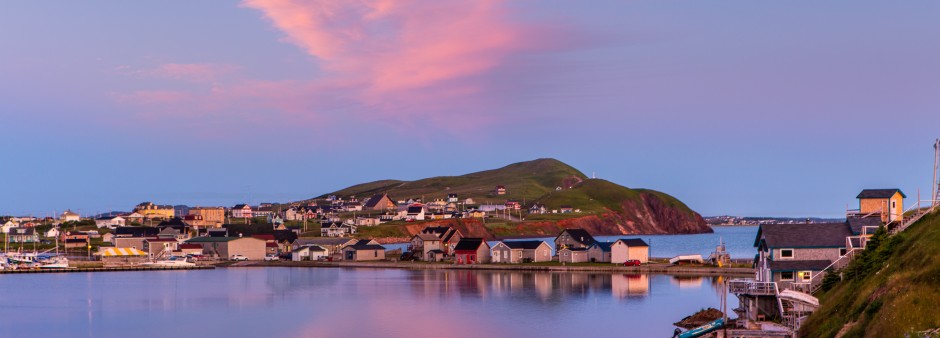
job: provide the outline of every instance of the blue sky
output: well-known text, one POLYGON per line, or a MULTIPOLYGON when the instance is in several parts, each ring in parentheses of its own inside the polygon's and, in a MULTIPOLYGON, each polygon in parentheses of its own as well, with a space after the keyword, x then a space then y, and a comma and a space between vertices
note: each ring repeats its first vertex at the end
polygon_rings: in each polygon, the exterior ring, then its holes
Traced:
POLYGON ((405 179, 461 174, 549 156, 625 186, 657 189, 676 196, 704 215, 839 216, 861 188, 899 187, 912 197, 930 188, 933 140, 940 135, 940 44, 940 4, 926 0, 886 4, 873 1, 793 2, 592 2, 591 6, 565 1, 472 2, 251 0, 207 2, 7 2, 0 5, 0 153, 0 214, 47 214, 69 208, 86 213, 129 209, 144 200, 170 204, 225 205, 246 202, 281 201, 310 197, 362 182, 388 178, 405 179))

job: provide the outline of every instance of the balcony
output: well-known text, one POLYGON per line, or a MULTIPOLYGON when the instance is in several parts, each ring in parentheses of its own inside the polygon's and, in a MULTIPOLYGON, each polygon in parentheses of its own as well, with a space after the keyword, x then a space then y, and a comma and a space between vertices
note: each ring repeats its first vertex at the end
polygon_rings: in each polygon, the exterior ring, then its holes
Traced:
POLYGON ((762 282, 754 280, 744 279, 736 279, 730 281, 728 285, 730 293, 757 296, 771 296, 777 294, 777 290, 776 283, 772 282, 762 282))

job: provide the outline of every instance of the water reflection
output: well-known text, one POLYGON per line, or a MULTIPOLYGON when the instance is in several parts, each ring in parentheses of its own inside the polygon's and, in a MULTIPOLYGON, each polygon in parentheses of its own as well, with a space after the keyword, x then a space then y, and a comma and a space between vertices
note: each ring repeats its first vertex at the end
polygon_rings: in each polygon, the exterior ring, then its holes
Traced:
MULTIPOLYGON (((214 270, 110 273, 83 273, 0 276, 0 290, 18 290, 4 293, 0 299, 0 337, 63 336, 115 337, 118 333, 133 332, 136 337, 197 336, 357 337, 361 336, 410 337, 428 336, 428 330, 448 330, 448 338, 477 337, 479 332, 472 330, 453 331, 454 327, 481 328, 493 336, 533 336, 533 330, 543 337, 579 336, 589 333, 624 335, 623 327, 631 327, 628 336, 660 336, 672 332, 671 323, 701 308, 718 305, 720 279, 716 277, 688 277, 631 273, 560 273, 505 271, 361 269, 342 268, 233 268, 214 270)), ((729 299, 729 307, 737 306, 735 299, 729 299)))

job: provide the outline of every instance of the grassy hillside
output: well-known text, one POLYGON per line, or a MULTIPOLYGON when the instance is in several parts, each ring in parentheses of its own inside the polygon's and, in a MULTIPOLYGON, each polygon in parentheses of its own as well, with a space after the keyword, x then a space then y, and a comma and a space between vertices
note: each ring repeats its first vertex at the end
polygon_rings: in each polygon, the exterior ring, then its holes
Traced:
POLYGON ((641 193, 650 193, 658 197, 669 206, 675 207, 688 213, 693 212, 685 204, 670 195, 657 191, 645 189, 632 189, 601 179, 589 179, 572 189, 551 192, 537 201, 550 209, 556 209, 562 206, 568 206, 581 209, 585 212, 596 212, 608 209, 621 212, 623 201, 632 200, 640 200, 641 193))
POLYGON ((936 330, 931 336, 917 333, 940 328, 940 216, 935 212, 916 223, 903 233, 889 238, 882 232, 874 237, 867 250, 842 271, 845 280, 839 281, 834 274, 824 282, 825 289, 820 298, 823 307, 813 314, 801 330, 801 337, 835 337, 841 330, 845 337, 918 337, 922 336, 937 337, 936 330))
POLYGON ((388 193, 393 199, 404 199, 423 196, 425 200, 432 200, 436 198, 445 198, 447 194, 456 193, 461 199, 472 198, 477 202, 503 202, 507 199, 534 200, 552 191, 557 187, 586 179, 585 175, 576 169, 560 161, 553 159, 539 159, 531 161, 516 163, 497 169, 477 172, 459 176, 443 176, 411 181, 383 180, 357 185, 330 194, 341 196, 349 196, 353 195, 364 198, 377 193, 388 193), (493 192, 496 185, 504 185, 507 189, 507 195, 497 197, 493 192))

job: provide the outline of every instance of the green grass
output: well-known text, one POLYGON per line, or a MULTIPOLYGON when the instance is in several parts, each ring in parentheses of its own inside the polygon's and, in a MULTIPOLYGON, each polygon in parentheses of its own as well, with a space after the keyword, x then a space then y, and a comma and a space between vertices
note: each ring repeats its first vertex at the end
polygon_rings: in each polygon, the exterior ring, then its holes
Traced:
POLYGON ((842 271, 843 281, 829 279, 830 289, 820 295, 821 308, 811 316, 801 330, 801 337, 834 337, 846 323, 854 323, 845 333, 844 337, 903 337, 907 335, 917 337, 916 332, 940 327, 940 246, 940 215, 935 213, 925 217, 903 233, 892 237, 879 234, 874 237, 868 248, 842 271))

